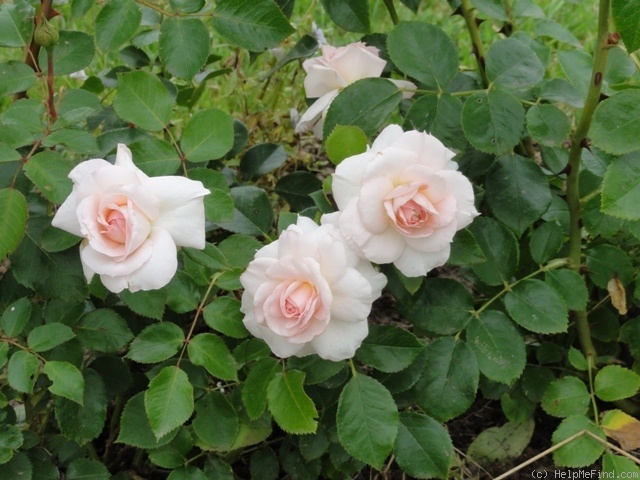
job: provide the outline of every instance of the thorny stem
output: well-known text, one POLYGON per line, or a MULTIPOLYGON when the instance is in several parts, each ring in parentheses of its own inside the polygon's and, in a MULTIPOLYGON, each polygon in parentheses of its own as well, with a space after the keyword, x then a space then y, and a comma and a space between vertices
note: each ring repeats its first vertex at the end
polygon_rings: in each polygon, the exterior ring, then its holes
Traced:
POLYGON ((54 124, 57 119, 57 113, 55 108, 54 97, 54 85, 53 87, 54 75, 53 47, 46 48, 47 58, 47 88, 48 92, 47 101, 47 108, 49 116, 50 124, 54 124))
POLYGON ((595 368, 595 363, 596 357, 588 357, 587 359, 588 373, 590 396, 592 404, 594 420, 597 426, 599 423, 598 408, 596 402, 594 385, 593 380, 593 372, 595 368))
POLYGON ((397 25, 399 22, 399 18, 395 9, 395 7, 393 3, 393 0, 384 0, 384 3, 386 7, 389 12, 391 19, 394 25, 397 25))
MULTIPOLYGON (((569 154, 569 172, 566 185, 567 193, 567 200, 570 218, 569 251, 568 257, 570 267, 580 273, 582 242, 582 210, 579 191, 579 175, 581 162, 582 148, 587 147, 587 137, 596 107, 599 103, 603 76, 607 61, 609 49, 607 45, 608 41, 608 27, 610 7, 610 0, 600 0, 599 6, 598 31, 593 68, 585 104, 576 128, 571 138, 572 142, 569 154)), ((591 338, 586 309, 575 312, 575 317, 579 340, 583 354, 595 365, 597 354, 591 338)))
POLYGON ((180 159, 183 171, 184 176, 188 178, 188 170, 186 166, 186 157, 182 151, 179 145, 175 139, 168 126, 164 126, 164 130, 169 137, 180 159))
POLYGON ((470 0, 462 0, 460 7, 472 41, 474 54, 478 65, 478 69, 485 87, 488 87, 490 83, 486 74, 485 67, 485 59, 486 57, 483 44, 475 17, 473 13, 473 8, 470 0))

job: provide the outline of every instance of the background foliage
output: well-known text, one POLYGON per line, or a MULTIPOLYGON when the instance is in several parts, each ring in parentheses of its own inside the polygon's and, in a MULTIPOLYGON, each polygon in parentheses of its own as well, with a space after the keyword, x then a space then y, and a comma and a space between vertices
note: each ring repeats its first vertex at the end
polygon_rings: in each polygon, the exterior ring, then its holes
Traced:
POLYGON ((555 464, 571 468, 597 464, 606 471, 638 471, 636 464, 596 439, 614 438, 625 451, 639 447, 624 434, 637 429, 640 340, 638 254, 640 235, 640 81, 638 63, 640 3, 635 0, 600 0, 598 7, 562 0, 452 0, 445 2, 350 0, 276 0, 61 1, 13 0, 0 4, 0 327, 0 461, 4 478, 55 479, 218 478, 350 478, 396 468, 415 478, 460 476, 466 457, 485 464, 519 457, 542 422, 554 445, 584 430, 592 432, 554 451, 555 464), (401 317, 376 322, 352 362, 330 362, 314 356, 278 361, 261 340, 250 338, 241 321, 239 276, 257 251, 300 215, 315 217, 333 210, 327 177, 344 157, 362 151, 380 129, 391 122, 432 133, 454 152, 461 171, 474 182, 480 217, 456 236, 449 264, 424 278, 410 279, 387 267, 388 293, 401 317), (202 181, 212 193, 205 200, 208 240, 205 250, 181 249, 179 272, 168 286, 158 291, 112 294, 96 279, 85 283, 77 250, 78 238, 51 227, 51 215, 72 190, 68 172, 84 158, 112 158, 117 143, 127 143, 139 168, 151 176, 177 174, 202 181), (420 89, 407 101, 390 82, 364 78, 340 92, 327 114, 322 145, 308 135, 293 135, 291 108, 304 109, 300 60, 317 53, 313 19, 334 46, 361 39, 379 48, 387 63, 386 76, 411 79, 420 89), (483 400, 500 403, 505 420, 480 434, 466 452, 456 451, 444 423, 463 415, 483 400), (34 21, 44 15, 59 33, 59 42, 47 50, 34 44, 34 21), (70 75, 84 69, 88 79, 70 75))

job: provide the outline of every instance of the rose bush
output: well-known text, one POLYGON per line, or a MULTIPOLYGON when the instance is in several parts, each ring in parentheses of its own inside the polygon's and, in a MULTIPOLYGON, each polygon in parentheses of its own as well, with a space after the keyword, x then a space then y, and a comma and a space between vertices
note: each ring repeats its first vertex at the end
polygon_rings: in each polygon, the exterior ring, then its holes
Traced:
POLYGON ((333 194, 341 213, 327 217, 325 221, 338 225, 345 237, 354 244, 363 257, 377 263, 393 263, 405 275, 411 277, 423 275, 447 261, 455 232, 467 226, 478 213, 475 208, 473 189, 468 179, 457 170, 457 164, 451 160, 456 155, 434 137, 425 133, 416 131, 403 132, 399 125, 390 125, 384 129, 366 152, 346 159, 339 164, 333 177, 333 194))
MULTIPOLYGON (((336 47, 329 45, 322 45, 322 56, 303 61, 303 67, 307 75, 304 81, 305 94, 307 98, 318 98, 301 117, 296 127, 298 134, 312 129, 317 138, 321 139, 324 119, 331 103, 342 89, 360 79, 381 76, 387 62, 379 57, 379 50, 362 42, 356 42, 343 47, 336 47)), ((416 89, 415 85, 411 82, 399 80, 390 80, 402 88, 416 89)), ((405 97, 410 97, 413 92, 406 92, 405 97)))
POLYGON ((73 191, 58 210, 51 225, 84 238, 79 249, 85 277, 90 281, 95 273, 99 274, 103 284, 110 290, 117 293, 125 289, 133 291, 159 289, 169 282, 177 270, 177 247, 186 246, 201 249, 205 247, 205 223, 203 197, 209 193, 200 182, 177 176, 165 176, 150 178, 134 165, 131 152, 124 144, 118 144, 115 166, 103 159, 90 159, 76 166, 69 175, 73 182, 73 191))
POLYGON ((278 357, 301 356, 317 353, 320 357, 334 361, 351 358, 368 332, 367 318, 374 300, 379 297, 386 282, 385 276, 375 270, 370 263, 361 259, 345 242, 338 229, 330 225, 319 226, 306 217, 299 217, 296 224, 288 227, 276 241, 260 249, 241 277, 244 290, 241 311, 245 314, 244 324, 253 335, 264 340, 278 357))

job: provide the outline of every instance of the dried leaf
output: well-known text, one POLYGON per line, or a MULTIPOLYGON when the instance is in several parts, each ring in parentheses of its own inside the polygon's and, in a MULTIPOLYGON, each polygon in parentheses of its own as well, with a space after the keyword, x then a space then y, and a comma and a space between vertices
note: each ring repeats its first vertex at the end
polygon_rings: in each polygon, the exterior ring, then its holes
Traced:
POLYGON ((640 448, 640 421, 619 410, 611 410, 604 413, 601 424, 607 436, 618 442, 624 451, 631 451, 640 448))
POLYGON ((611 301, 613 306, 617 309, 620 315, 627 315, 626 294, 625 289, 623 284, 617 276, 614 276, 607 284, 607 289, 611 297, 611 301))

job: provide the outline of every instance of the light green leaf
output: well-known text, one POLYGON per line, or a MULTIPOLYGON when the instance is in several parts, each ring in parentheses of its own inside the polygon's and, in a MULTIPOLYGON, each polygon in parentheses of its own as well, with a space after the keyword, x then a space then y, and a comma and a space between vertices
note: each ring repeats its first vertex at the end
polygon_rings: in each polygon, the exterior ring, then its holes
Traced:
POLYGON ((549 146, 557 145, 561 145, 569 135, 570 127, 570 123, 569 119, 565 113, 555 106, 546 104, 532 106, 527 112, 526 117, 527 128, 532 137, 541 144, 549 146))
POLYGON ((623 476, 627 476, 631 478, 636 478, 640 477, 640 469, 635 462, 627 458, 607 452, 602 456, 602 477, 605 478, 605 475, 610 478, 623 478, 623 476))
POLYGON ((473 352, 466 343, 453 337, 440 337, 427 347, 427 359, 426 363, 429 367, 424 371, 423 375, 414 388, 416 393, 416 402, 425 409, 425 413, 440 421, 447 421, 465 412, 472 404, 475 398, 480 376, 477 360, 473 352))
MULTIPOLYGON (((564 467, 578 468, 588 466, 594 463, 605 450, 605 445, 587 435, 583 435, 554 451, 553 456, 554 462, 557 466, 564 467)), ((594 434, 603 440, 607 439, 601 428, 597 427, 591 420, 582 415, 574 415, 564 419, 552 435, 552 443, 555 445, 577 433, 586 430, 594 434)))
POLYGON ((216 109, 200 110, 188 120, 182 135, 181 146, 184 154, 190 162, 204 162, 222 157, 232 148, 234 136, 233 129, 233 120, 231 116, 220 110, 216 109))
POLYGON ((45 137, 42 142, 43 145, 49 147, 53 147, 57 145, 64 145, 69 149, 80 153, 93 154, 98 154, 100 151, 96 138, 90 133, 86 131, 73 128, 64 128, 56 131, 45 137))
POLYGON ((607 168, 605 176, 602 184, 602 194, 601 201, 602 211, 607 214, 627 220, 640 220, 640 210, 638 206, 640 202, 640 156, 638 152, 634 152, 615 159, 607 168))
POLYGON ((316 432, 318 413, 313 402, 306 393, 303 386, 305 374, 297 370, 289 370, 276 374, 269 384, 267 390, 267 397, 269 409, 274 419, 283 430, 289 433, 299 434, 312 433, 316 432))
POLYGON ((356 358, 366 364, 380 371, 388 373, 397 372, 404 369, 409 366, 424 347, 423 343, 409 331, 390 325, 371 325, 369 333, 356 353, 356 358))
POLYGON ((379 78, 364 78, 353 83, 345 88, 332 102, 327 113, 323 129, 323 137, 327 139, 337 125, 351 125, 359 127, 367 136, 373 135, 386 121, 402 100, 402 95, 397 86, 387 79, 379 78))
POLYGON ((240 421, 234 407, 222 393, 213 391, 207 393, 198 400, 195 405, 196 416, 192 422, 192 426, 194 431, 200 440, 205 443, 207 447, 224 451, 230 448, 239 430, 240 421))
POLYGON ((207 59, 211 42, 208 30, 199 18, 172 17, 164 20, 160 28, 159 49, 160 59, 170 73, 179 78, 190 80, 203 67, 207 59))
POLYGON ((12 188, 4 188, 0 190, 0 230, 3 234, 0 238, 0 259, 4 258, 7 254, 13 252, 19 245, 26 231, 26 224, 28 216, 28 210, 25 197, 19 191, 12 188))
POLYGON ((35 184, 46 199, 54 203, 59 204, 63 203, 71 192, 72 187, 72 183, 68 176, 73 167, 72 163, 64 159, 61 155, 54 151, 45 150, 30 158, 28 162, 24 165, 24 171, 28 178, 35 184))
POLYGON ((543 79, 545 68, 542 64, 533 50, 522 42, 509 38, 503 38, 493 43, 487 53, 486 64, 486 72, 491 84, 505 89, 517 91, 537 84, 543 79))
POLYGON ((357 373, 346 385, 340 394, 336 418, 336 423, 339 441, 346 451, 355 458, 368 464, 379 470, 381 469, 384 461, 391 451, 395 441, 398 429, 399 417, 396 405, 391 395, 386 388, 373 378, 357 373))
POLYGON ((10 386, 17 391, 31 394, 38 375, 37 371, 40 365, 38 358, 34 355, 24 350, 18 350, 10 357, 7 367, 7 379, 10 386))
POLYGON ((47 361, 44 366, 43 372, 51 380, 52 384, 48 387, 51 393, 64 397, 78 404, 83 405, 84 397, 84 379, 77 367, 66 361, 47 361))
POLYGON ((594 384, 595 393, 601 400, 608 401, 615 401, 631 397, 637 393, 640 386, 640 376, 630 369, 617 365, 608 365, 599 370, 595 377, 594 384))
POLYGON ((165 308, 165 303, 167 296, 165 290, 156 290, 132 292, 129 290, 124 290, 119 294, 124 303, 134 312, 140 315, 158 320, 161 320, 163 316, 165 308))
POLYGON ((598 105, 593 117, 593 121, 590 131, 590 137, 593 145, 609 153, 616 154, 623 154, 640 149, 640 89, 627 89, 605 100, 598 105))
POLYGON ((193 388, 185 372, 176 366, 169 366, 163 368, 157 376, 152 379, 144 397, 144 404, 151 428, 156 438, 160 439, 165 436, 188 420, 194 409, 193 388))
POLYGON ((400 421, 394 448, 397 463, 405 473, 416 478, 438 478, 445 479, 449 478, 449 470, 454 458, 454 448, 448 432, 442 425, 435 420, 425 415, 412 412, 402 412, 399 417, 400 421))
POLYGON ((390 58, 399 69, 409 76, 424 84, 427 89, 435 89, 442 91, 458 71, 459 59, 458 49, 453 41, 443 30, 436 26, 425 22, 412 21, 399 23, 389 34, 387 40, 387 47, 390 58))
POLYGON ((174 323, 169 322, 153 324, 145 328, 133 341, 126 356, 135 361, 142 363, 157 363, 173 356, 183 345, 185 339, 184 334, 180 327, 174 323))
POLYGON ((119 48, 124 44, 134 35, 140 24, 142 19, 142 13, 139 6, 133 0, 110 0, 101 10, 98 14, 95 21, 96 37, 96 42, 99 48, 106 52, 115 50, 119 48))
POLYGON ((512 322, 501 311, 489 310, 482 313, 479 318, 473 320, 467 328, 466 341, 476 357, 480 371, 489 379, 503 383, 509 384, 521 375, 526 363, 526 351, 524 339, 512 322))
POLYGON ((640 48, 640 0, 612 0, 611 9, 612 7, 612 14, 617 30, 621 35, 628 53, 632 53, 640 48))
POLYGON ((4 63, 0 63, 0 97, 10 95, 14 93, 28 90, 36 81, 36 75, 33 69, 21 61, 11 61, 4 63))
POLYGON ((204 366, 207 371, 215 377, 225 380, 229 380, 233 381, 237 380, 237 375, 235 361, 224 341, 218 336, 212 333, 202 333, 193 337, 189 342, 187 350, 190 359, 193 364, 204 366))
POLYGON ((564 26, 552 20, 547 19, 536 22, 534 29, 535 35, 539 37, 548 37, 563 43, 571 45, 575 47, 581 48, 581 42, 564 26))
POLYGON ((59 345, 68 341, 75 337, 73 330, 69 327, 61 323, 51 323, 35 327, 29 334, 27 340, 29 348, 36 352, 44 352, 50 350, 59 345))
POLYGON ((167 141, 151 137, 147 137, 136 141, 128 145, 131 151, 135 164, 146 174, 152 176, 170 175, 175 173, 179 168, 181 164, 179 156, 174 147, 167 141))
POLYGON ((75 326, 76 332, 79 340, 86 348, 102 352, 116 352, 134 338, 133 335, 124 319, 114 311, 109 309, 97 309, 83 316, 81 320, 75 326))
POLYGON ((32 309, 32 304, 26 296, 15 301, 6 307, 0 319, 0 325, 1 329, 6 336, 10 338, 14 338, 21 334, 24 328, 27 324, 31 315, 32 309))
POLYGON ((113 106, 119 117, 126 121, 136 124, 144 129, 152 131, 162 130, 170 121, 174 101, 167 89, 157 76, 141 71, 137 71, 119 75, 118 80, 118 88, 114 99, 113 106))
MULTIPOLYGON (((54 75, 59 76, 67 75, 83 69, 91 63, 95 53, 95 49, 93 37, 83 32, 75 31, 60 31, 60 39, 53 51, 54 75)), ((45 75, 48 72, 47 67, 47 55, 45 49, 40 49, 39 64, 45 75)))
POLYGON ((504 297, 504 304, 509 315, 520 325, 528 330, 538 333, 555 333, 566 332, 568 327, 568 314, 567 307, 557 291, 540 280, 534 279, 526 279, 514 286, 504 297))
POLYGON ((5 2, 0 5, 0 46, 5 47, 22 47, 29 44, 33 32, 34 26, 33 18, 34 14, 34 9, 27 1, 16 1, 12 3, 5 2))
POLYGON ((524 129, 525 119, 525 112, 519 100, 509 93, 501 90, 491 90, 487 92, 478 92, 468 97, 463 106, 462 113, 462 127, 465 135, 471 144, 477 149, 486 153, 501 154, 510 152, 519 142, 524 129))
POLYGON ((244 315, 240 310, 241 302, 238 300, 229 296, 221 296, 216 298, 203 309, 203 318, 209 327, 230 337, 239 339, 247 337, 249 333, 242 322, 244 315))
POLYGON ((228 0, 217 4, 212 20, 213 27, 220 34, 235 44, 251 51, 261 51, 267 48, 274 48, 288 36, 295 31, 274 2, 270 0, 228 0))
POLYGON ((567 417, 573 415, 586 414, 590 401, 590 395, 584 382, 578 378, 573 376, 567 376, 555 380, 546 388, 541 401, 542 408, 550 415, 557 417, 567 417))

